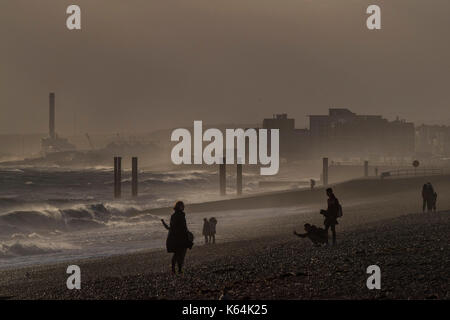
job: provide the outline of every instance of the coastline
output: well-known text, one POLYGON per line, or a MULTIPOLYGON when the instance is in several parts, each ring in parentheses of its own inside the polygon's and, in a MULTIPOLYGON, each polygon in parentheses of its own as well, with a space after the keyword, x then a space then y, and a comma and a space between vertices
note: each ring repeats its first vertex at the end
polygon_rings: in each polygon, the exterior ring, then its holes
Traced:
MULTIPOLYGON (((325 188, 320 186, 312 190, 303 188, 291 190, 270 192, 253 195, 231 197, 227 199, 197 203, 186 204, 189 211, 195 213, 199 213, 220 210, 232 210, 257 209, 271 207, 286 207, 300 205, 307 205, 317 203, 323 203, 325 188)), ((396 193, 413 191, 418 193, 424 181, 431 180, 438 188, 442 187, 449 188, 450 175, 441 175, 437 176, 417 176, 397 178, 382 179, 378 178, 366 178, 356 179, 338 183, 330 184, 339 198, 346 199, 365 198, 389 196, 396 193)), ((173 209, 169 207, 150 209, 148 213, 157 214, 166 214, 173 209)))
POLYGON ((230 287, 232 299, 449 299, 448 284, 448 270, 450 266, 450 211, 428 214, 412 214, 355 227, 338 234, 338 246, 313 247, 307 239, 300 239, 290 234, 217 244, 196 246, 188 252, 184 275, 173 276, 170 272, 170 255, 161 250, 70 262, 80 266, 82 275, 81 290, 67 290, 66 285, 66 269, 69 263, 0 271, 0 299, 209 299, 218 299, 224 287, 230 287), (367 290, 366 285, 366 267, 374 264, 379 265, 382 273, 382 290, 367 290))
MULTIPOLYGON (((230 287, 233 299, 425 299, 429 298, 448 299, 448 271, 450 267, 450 211, 421 214, 420 182, 430 178, 440 194, 450 192, 450 179, 446 177, 421 177, 393 180, 356 180, 335 185, 336 194, 344 204, 344 215, 337 226, 338 247, 313 247, 309 240, 296 238, 291 232, 295 229, 300 232, 305 221, 322 226, 323 219, 317 212, 324 204, 323 189, 291 191, 209 203, 188 205, 188 222, 202 218, 203 214, 218 211, 243 207, 253 211, 253 220, 243 224, 220 225, 216 245, 203 245, 199 235, 193 249, 188 251, 184 275, 175 277, 170 272, 170 255, 163 250, 146 250, 133 253, 83 259, 75 259, 64 262, 0 270, 0 299, 217 299, 225 286, 230 287), (382 271, 382 290, 368 290, 365 285, 367 277, 366 268, 373 264, 379 265, 382 271), (81 290, 67 290, 67 265, 78 264, 81 269, 81 290), (260 216, 262 211, 258 209, 262 202, 265 206, 275 198, 288 199, 276 210, 292 210, 289 214, 260 216), (307 211, 298 210, 298 204, 309 205, 307 211), (252 210, 244 204, 251 204, 253 200, 252 210)), ((450 200, 441 196, 438 208, 450 208, 450 200)), ((166 215, 171 213, 167 207, 162 212, 166 215)))

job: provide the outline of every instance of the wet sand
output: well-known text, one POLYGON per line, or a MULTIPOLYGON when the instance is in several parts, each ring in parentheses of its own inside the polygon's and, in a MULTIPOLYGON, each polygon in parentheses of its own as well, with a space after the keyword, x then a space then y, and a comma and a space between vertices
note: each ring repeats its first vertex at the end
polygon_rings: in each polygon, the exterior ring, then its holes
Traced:
MULTIPOLYGON (((320 201, 310 201, 311 212, 278 217, 266 217, 251 226, 245 225, 221 229, 217 245, 203 245, 198 243, 187 253, 185 273, 181 276, 173 276, 170 272, 170 255, 163 251, 141 252, 133 254, 59 264, 0 271, 0 296, 4 299, 218 299, 224 286, 230 287, 232 297, 236 299, 401 299, 449 299, 450 241, 450 211, 426 214, 421 213, 420 189, 422 180, 411 179, 391 180, 380 187, 358 181, 336 186, 336 194, 344 204, 344 215, 338 226, 338 247, 313 247, 308 239, 301 239, 291 235, 294 228, 300 231, 303 223, 310 222, 320 225, 323 221, 316 211, 324 200, 323 196, 317 195, 320 201), (79 264, 82 273, 81 290, 67 290, 66 285, 66 269, 69 264, 79 264), (374 264, 381 267, 381 290, 368 290, 366 286, 366 267, 374 264), (221 243, 231 233, 235 241, 221 243)), ((431 181, 440 195, 439 208, 450 208, 450 201, 445 196, 450 190, 449 179, 433 177, 431 181)), ((190 212, 203 211, 190 205, 190 212)), ((299 200, 291 205, 305 203, 299 200)), ((281 197, 293 198, 282 193, 281 197)), ((234 201, 250 201, 239 199, 234 201)))

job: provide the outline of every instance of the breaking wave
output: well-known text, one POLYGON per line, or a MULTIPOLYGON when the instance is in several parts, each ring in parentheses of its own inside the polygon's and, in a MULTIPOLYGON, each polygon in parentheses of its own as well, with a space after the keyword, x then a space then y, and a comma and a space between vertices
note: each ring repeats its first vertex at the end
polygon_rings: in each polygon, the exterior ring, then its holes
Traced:
POLYGON ((37 232, 66 232, 89 229, 107 227, 119 222, 126 222, 131 223, 141 221, 155 220, 159 218, 149 214, 145 214, 146 208, 136 205, 129 205, 117 203, 108 203, 104 204, 80 204, 67 208, 62 209, 49 206, 45 206, 28 210, 16 210, 0 215, 0 236, 18 234, 22 232, 30 233, 37 232))
POLYGON ((65 243, 57 243, 45 240, 27 239, 26 235, 23 239, 7 241, 0 243, 0 259, 5 259, 23 256, 39 255, 43 254, 47 254, 60 252, 64 250, 68 250, 77 249, 77 248, 69 244, 65 243))

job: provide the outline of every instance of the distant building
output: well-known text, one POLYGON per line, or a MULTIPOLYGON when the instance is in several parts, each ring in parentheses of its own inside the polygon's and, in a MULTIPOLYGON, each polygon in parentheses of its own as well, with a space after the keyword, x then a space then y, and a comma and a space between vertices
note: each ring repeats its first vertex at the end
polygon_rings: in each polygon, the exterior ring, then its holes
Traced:
POLYGON ((349 157, 372 158, 390 157, 391 158, 407 158, 413 156, 415 149, 415 133, 414 124, 401 120, 389 121, 383 118, 379 115, 358 115, 347 109, 335 108, 331 108, 328 115, 310 115, 310 131, 311 153, 316 157, 328 156, 329 157, 349 157))
POLYGON ((318 159, 322 157, 331 157, 335 159, 344 159, 359 158, 379 160, 388 159, 404 159, 412 157, 415 151, 415 131, 414 124, 401 120, 389 121, 378 115, 358 115, 347 109, 331 108, 328 115, 310 115, 310 129, 295 129, 295 119, 288 118, 287 114, 277 114, 270 118, 263 120, 263 129, 280 129, 280 156, 288 160, 318 159))
POLYGON ((421 155, 436 156, 446 156, 450 155, 450 126, 428 125, 422 125, 416 128, 416 152, 421 155))
POLYGON ((280 157, 287 159, 303 159, 308 157, 308 153, 310 148, 309 144, 310 144, 309 129, 295 129, 295 119, 288 118, 287 114, 276 114, 271 118, 267 118, 263 120, 263 129, 279 129, 280 137, 280 157))

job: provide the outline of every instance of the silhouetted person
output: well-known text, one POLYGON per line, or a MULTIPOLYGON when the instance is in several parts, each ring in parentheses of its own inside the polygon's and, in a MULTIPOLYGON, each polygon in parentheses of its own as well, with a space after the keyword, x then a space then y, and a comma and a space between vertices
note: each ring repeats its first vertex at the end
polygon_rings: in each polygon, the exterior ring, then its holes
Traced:
POLYGON ((209 221, 209 230, 210 228, 209 237, 209 243, 215 243, 215 239, 216 229, 217 222, 216 218, 212 217, 209 221))
POLYGON ((428 182, 427 185, 428 185, 429 195, 429 211, 436 211, 437 194, 434 189, 434 188, 430 182, 428 182))
POLYGON ((161 220, 165 228, 169 230, 169 231, 166 243, 167 250, 169 253, 173 253, 172 262, 172 273, 175 274, 175 268, 177 264, 179 273, 182 273, 182 269, 187 249, 188 248, 192 249, 193 243, 193 239, 192 234, 188 231, 186 221, 184 210, 184 204, 182 201, 178 201, 174 208, 174 212, 171 216, 170 221, 170 226, 168 226, 162 218, 161 220))
POLYGON ((437 196, 438 196, 436 192, 434 192, 433 197, 433 211, 436 212, 437 204, 437 196))
POLYGON ((207 218, 204 218, 204 221, 202 233, 205 239, 205 244, 208 244, 209 240, 210 230, 210 224, 207 218))
POLYGON ((431 212, 435 207, 437 196, 431 183, 429 182, 425 184, 424 184, 422 189, 423 207, 423 212, 425 212, 425 208, 427 208, 427 212, 431 212))
POLYGON ((314 179, 312 179, 310 181, 310 185, 312 191, 314 188, 316 183, 314 179))
POLYGON ((327 234, 327 245, 328 243, 328 231, 331 227, 333 241, 333 245, 336 245, 336 232, 335 227, 338 223, 337 218, 341 216, 342 210, 338 200, 335 196, 331 188, 327 188, 326 193, 328 197, 327 203, 328 207, 327 210, 321 210, 320 212, 325 218, 324 223, 327 234))
POLYGON ((432 207, 433 211, 436 212, 437 197, 437 193, 435 192, 433 193, 433 197, 432 202, 433 200, 432 207))
POLYGON ((428 185, 426 184, 424 184, 422 188, 422 193, 423 205, 422 207, 424 213, 427 206, 428 196, 429 196, 428 185))
POLYGON ((319 245, 327 243, 327 240, 328 236, 326 230, 322 228, 319 228, 313 225, 306 223, 304 226, 304 230, 307 232, 303 234, 300 234, 295 231, 294 232, 295 235, 302 238, 308 238, 312 241, 314 245, 319 246, 319 245))
POLYGON ((425 211, 425 210, 427 202, 426 198, 427 190, 427 184, 424 184, 422 188, 422 196, 423 202, 422 209, 424 213, 425 211))

